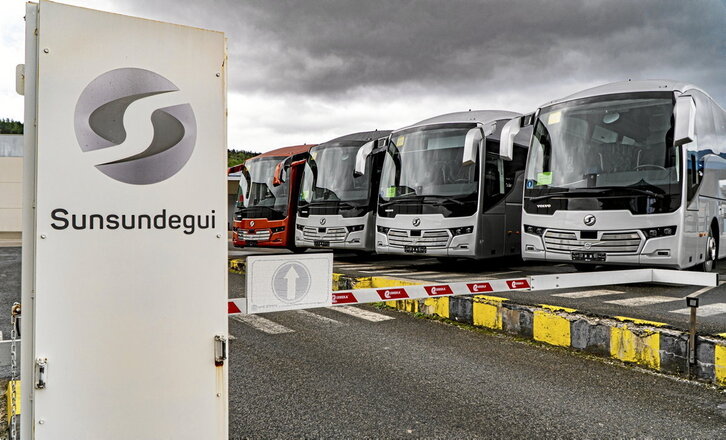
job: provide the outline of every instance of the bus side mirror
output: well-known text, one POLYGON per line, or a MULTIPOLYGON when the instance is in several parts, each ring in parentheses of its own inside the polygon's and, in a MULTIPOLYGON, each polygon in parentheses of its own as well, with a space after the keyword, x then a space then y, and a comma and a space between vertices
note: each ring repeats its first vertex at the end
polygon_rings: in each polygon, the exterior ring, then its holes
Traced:
POLYGON ((694 99, 690 96, 682 95, 676 98, 676 103, 674 109, 675 126, 674 131, 674 145, 678 146, 695 141, 695 127, 696 109, 694 99))
POLYGON ((273 176, 272 182, 273 186, 277 187, 278 186, 284 183, 283 173, 284 167, 284 163, 285 161, 283 160, 276 165, 273 176))
POLYGON ((358 177, 364 175, 368 156, 370 155, 375 145, 375 141, 370 141, 359 148, 356 154, 355 162, 354 177, 358 177))
POLYGON ((464 148, 462 162, 463 165, 470 165, 476 163, 477 154, 478 148, 483 138, 481 129, 477 127, 469 130, 465 138, 464 148))
POLYGON ((500 157, 504 160, 511 161, 513 156, 514 144, 514 140, 521 129, 523 125, 524 117, 520 116, 521 117, 516 117, 507 122, 502 129, 500 136, 500 157))

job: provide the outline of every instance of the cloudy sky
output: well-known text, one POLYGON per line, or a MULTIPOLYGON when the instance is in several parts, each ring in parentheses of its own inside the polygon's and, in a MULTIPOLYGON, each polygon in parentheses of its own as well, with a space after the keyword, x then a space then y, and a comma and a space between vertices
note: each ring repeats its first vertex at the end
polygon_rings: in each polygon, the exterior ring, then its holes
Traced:
MULTIPOLYGON (((526 112, 545 102, 599 84, 627 79, 666 78, 691 82, 702 87, 726 108, 726 1, 600 0, 534 2, 522 0, 481 1, 469 0, 68 0, 64 3, 223 31, 229 39, 229 147, 261 152, 287 145, 322 142, 351 132, 378 129, 395 129, 438 114, 469 109, 502 109, 526 112)), ((14 91, 15 65, 23 61, 24 0, 2 0, 0 15, 0 116, 22 120, 22 99, 14 91)))

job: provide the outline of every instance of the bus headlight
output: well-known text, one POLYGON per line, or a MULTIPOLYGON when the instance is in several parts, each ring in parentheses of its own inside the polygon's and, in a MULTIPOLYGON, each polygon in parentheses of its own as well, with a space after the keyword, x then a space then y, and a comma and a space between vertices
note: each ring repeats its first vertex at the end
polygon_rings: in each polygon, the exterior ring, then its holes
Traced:
POLYGON ((275 227, 271 228, 271 232, 274 233, 283 232, 285 229, 284 225, 283 227, 275 227))
POLYGON ((649 228, 641 230, 647 239, 650 238, 654 238, 675 235, 676 231, 676 226, 667 226, 665 227, 649 228))
POLYGON ((381 226, 377 226, 377 231, 381 233, 386 234, 389 232, 390 228, 388 227, 381 226))
POLYGON ((303 231, 305 226, 300 224, 296 224, 296 229, 302 231, 303 231))
POLYGON ((353 226, 348 226, 346 227, 349 233, 350 232, 354 232, 361 231, 364 229, 364 225, 351 225, 353 226))
POLYGON ((544 228, 530 225, 524 225, 524 229, 526 233, 534 234, 535 235, 542 236, 544 232, 544 228))
POLYGON ((457 236, 460 235, 473 233, 473 226, 465 226, 467 227, 450 228, 450 230, 453 236, 457 236))

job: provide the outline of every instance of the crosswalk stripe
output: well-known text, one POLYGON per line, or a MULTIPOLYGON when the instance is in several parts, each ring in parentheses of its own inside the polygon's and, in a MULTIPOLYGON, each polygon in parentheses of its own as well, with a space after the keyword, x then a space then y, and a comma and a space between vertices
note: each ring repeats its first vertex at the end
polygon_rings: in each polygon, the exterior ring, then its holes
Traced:
POLYGON ((608 301, 605 301, 605 303, 618 305, 625 306, 641 306, 650 305, 669 302, 680 301, 684 298, 676 297, 654 296, 647 296, 645 297, 640 297, 608 301))
POLYGON ((310 312, 306 310, 297 310, 296 313, 307 318, 313 319, 329 324, 341 324, 340 322, 330 318, 314 313, 310 312))
POLYGON ((581 291, 553 294, 552 296, 575 299, 578 298, 588 298, 600 296, 612 295, 625 293, 621 291, 607 290, 592 290, 590 291, 581 291))
POLYGON ((330 308, 330 309, 338 312, 369 321, 374 322, 378 322, 396 319, 392 317, 356 307, 350 306, 338 306, 330 308))
MULTIPOLYGON (((701 306, 697 309, 697 315, 703 317, 711 316, 726 313, 726 303, 715 303, 701 306)), ((684 308, 682 309, 674 310, 669 313, 686 314, 690 314, 690 308, 684 308)))
POLYGON ((257 315, 235 315, 230 318, 251 326, 258 330, 268 334, 282 334, 295 332, 294 331, 282 325, 257 315))

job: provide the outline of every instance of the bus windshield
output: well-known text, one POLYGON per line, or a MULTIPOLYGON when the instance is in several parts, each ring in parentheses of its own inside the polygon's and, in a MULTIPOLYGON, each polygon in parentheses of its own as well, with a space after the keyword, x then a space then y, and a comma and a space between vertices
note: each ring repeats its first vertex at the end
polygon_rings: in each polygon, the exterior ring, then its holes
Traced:
POLYGON ((319 148, 315 147, 311 149, 309 158, 305 166, 300 197, 301 205, 309 203, 316 204, 323 204, 339 202, 345 202, 352 205, 368 205, 370 172, 356 177, 354 173, 356 157, 357 152, 364 142, 355 142, 319 148))
POLYGON ((478 187, 478 166, 474 164, 462 165, 464 145, 467 132, 477 124, 467 123, 448 123, 416 128, 394 132, 391 136, 382 171, 379 197, 385 202, 393 202, 408 200, 417 200, 421 203, 441 203, 441 199, 447 200, 476 199, 478 187))
POLYGON ((680 194, 681 168, 680 148, 673 146, 673 94, 668 92, 609 95, 566 102, 542 109, 535 123, 525 181, 525 195, 535 197, 550 194, 569 196, 593 194, 609 191, 611 197, 639 195, 673 196, 680 194))
POLYGON ((278 186, 273 186, 272 182, 276 166, 285 157, 266 157, 248 161, 246 165, 247 173, 243 172, 240 181, 237 206, 238 211, 242 211, 244 217, 252 217, 276 219, 283 218, 287 215, 288 195, 288 184, 284 183, 278 186))

